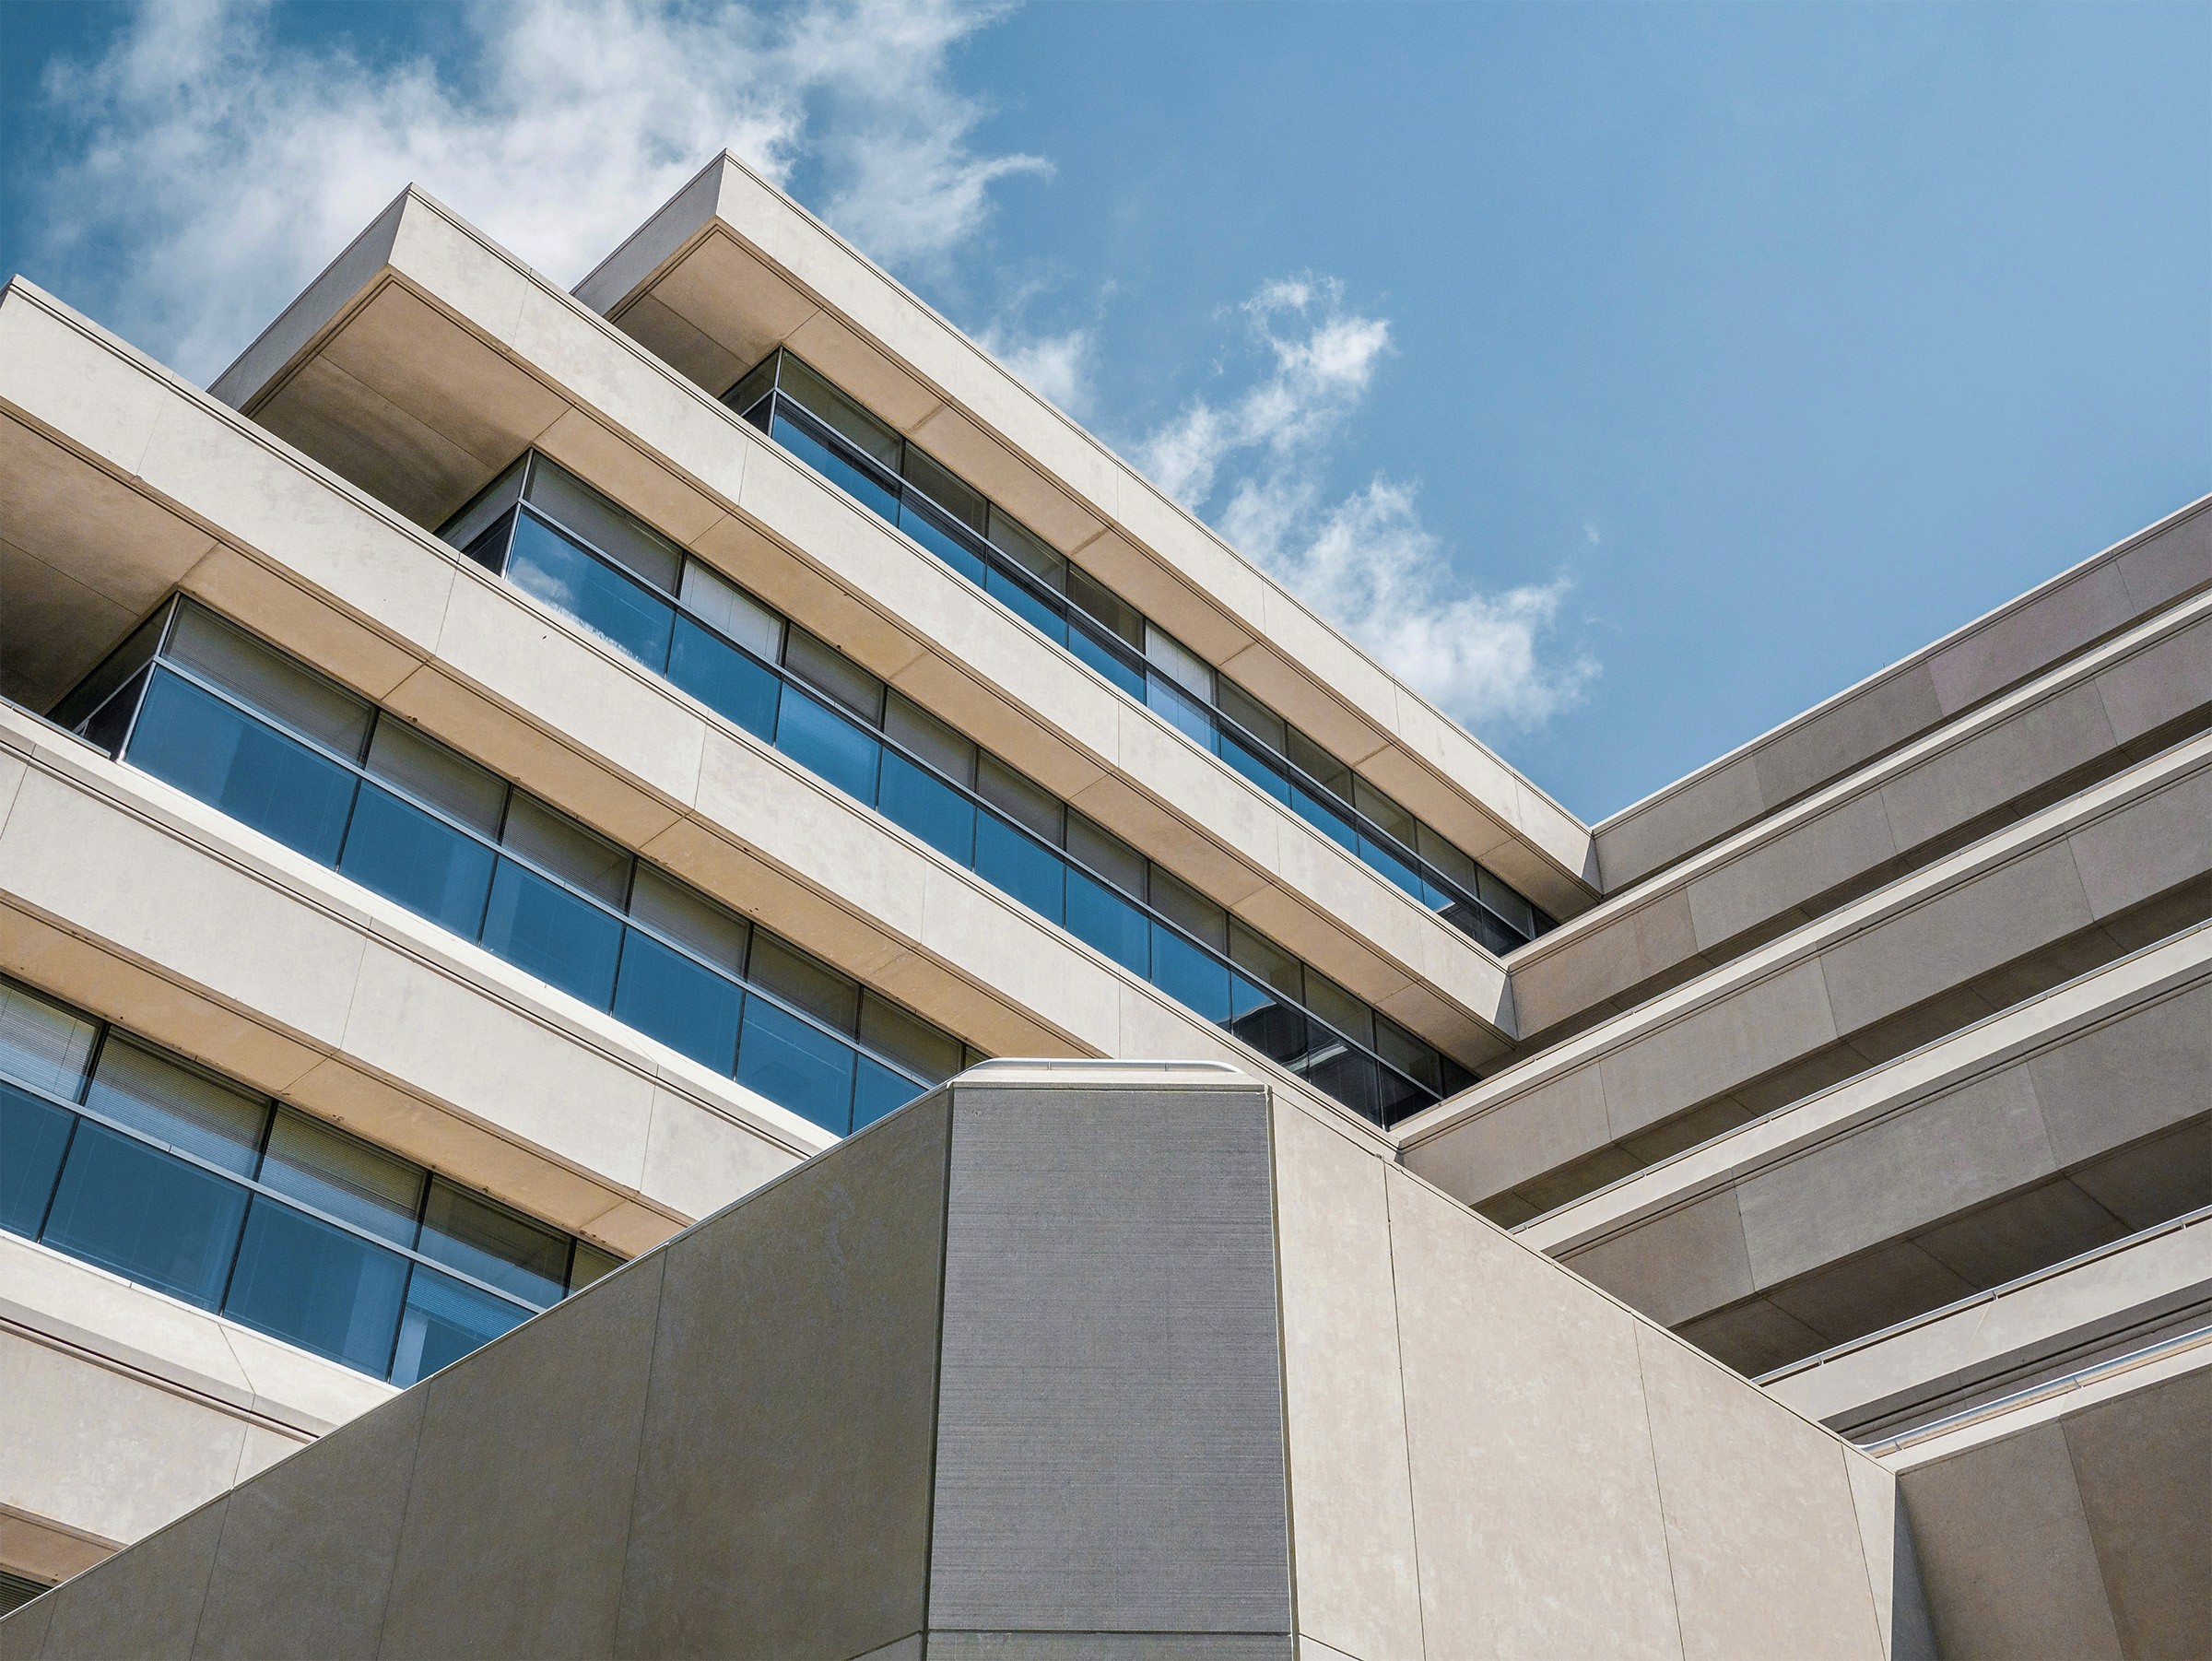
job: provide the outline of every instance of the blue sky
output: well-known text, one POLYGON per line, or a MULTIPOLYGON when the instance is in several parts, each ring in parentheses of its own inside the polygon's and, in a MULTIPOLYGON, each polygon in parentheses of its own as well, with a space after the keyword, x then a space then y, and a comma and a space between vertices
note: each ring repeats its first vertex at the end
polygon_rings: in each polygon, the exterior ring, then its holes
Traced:
POLYGON ((206 379, 410 177, 569 283, 723 143, 737 147, 1065 403, 1582 816, 1600 818, 2212 488, 2212 7, 2201 6, 1037 6, 983 12, 937 0, 416 6, 0 6, 0 266, 21 271, 196 378, 206 379))

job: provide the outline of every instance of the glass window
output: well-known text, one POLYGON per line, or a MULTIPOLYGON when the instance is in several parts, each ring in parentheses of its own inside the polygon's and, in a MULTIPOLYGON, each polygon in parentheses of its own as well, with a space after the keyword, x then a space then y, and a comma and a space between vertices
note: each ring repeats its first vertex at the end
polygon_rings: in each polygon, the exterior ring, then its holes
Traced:
POLYGON ((1294 1001, 1303 998, 1301 965, 1295 957, 1231 917, 1230 927, 1230 957, 1240 969, 1294 1001))
POLYGON ((1073 602, 1112 634, 1142 654, 1145 643, 1145 623, 1141 614, 1079 568, 1067 566, 1066 593, 1073 602))
POLYGON ((1182 1004, 1217 1024, 1227 1024, 1231 1017, 1230 973, 1227 966, 1161 924, 1153 924, 1151 977, 1155 984, 1182 1004))
POLYGON ((1148 861, 1135 849, 1077 811, 1068 810, 1066 848, 1077 862, 1121 888, 1125 893, 1141 899, 1148 894, 1148 861))
POLYGON ((461 1359, 527 1319, 531 1311, 464 1284, 420 1265, 415 1265, 409 1279, 406 1303, 391 1375, 392 1383, 406 1387, 461 1359))
POLYGON ((1066 592, 1068 564, 1059 551, 994 505, 989 508, 988 537, 1000 552, 1057 594, 1066 592))
POLYGON ((610 906, 622 906, 627 895, 631 857, 626 850, 528 795, 516 790, 510 804, 501 839, 503 845, 610 906))
POLYGON ((82 1121, 76 1129, 43 1237, 49 1243, 135 1280, 208 1309, 216 1306, 221 1295, 249 1192, 231 1181, 98 1125, 82 1121))
POLYGON ((990 812, 978 814, 975 866, 978 873, 1006 894, 1056 925, 1064 920, 1066 869, 1063 857, 990 812))
POLYGON ((1418 852, 1444 879, 1456 885, 1466 897, 1475 897, 1477 886, 1477 867, 1471 858, 1429 826, 1423 824, 1417 826, 1418 852))
POLYGON ((816 1017, 841 1033, 851 1034, 856 1030, 859 988, 853 981, 763 930, 754 941, 750 976, 752 983, 816 1017))
POLYGON ((1114 891, 1077 870, 1067 872, 1066 926, 1071 934, 1139 975, 1149 977, 1149 924, 1144 913, 1114 891))
POLYGON ((738 1083, 841 1137, 852 1129, 855 1055, 851 1046, 760 998, 748 1000, 735 1077, 738 1083))
POLYGON ((34 1238, 42 1223, 76 1116, 69 1112, 39 1100, 10 1084, 0 1082, 0 1229, 34 1238))
POLYGON ((86 677, 51 710, 50 719, 70 732, 85 730, 85 724, 153 658, 171 611, 166 603, 146 619, 86 677))
POLYGON ((1093 630, 1081 620, 1070 618, 1067 630, 1067 646, 1073 654, 1129 696, 1140 701, 1145 699, 1145 675, 1094 636, 1093 630))
POLYGON ((1381 1069, 1371 1056, 1351 1048, 1328 1033, 1314 1034, 1312 1054, 1302 1072, 1309 1081, 1357 1113, 1377 1123, 1381 1123, 1381 1069))
POLYGON ((1277 800, 1286 805, 1290 803, 1291 787, 1287 777, 1273 759, 1226 732, 1221 735, 1219 754, 1232 768, 1277 800))
POLYGON ((1233 972, 1230 978, 1231 1012, 1227 1024, 1235 1036, 1263 1054, 1297 1071, 1308 1049, 1309 1022, 1303 1012, 1286 1004, 1265 986, 1233 972))
POLYGON ((743 974, 749 927, 746 920, 641 860, 637 866, 629 908, 630 916, 666 936, 710 963, 735 976, 743 974))
POLYGON ((976 810, 970 799, 939 779, 895 753, 885 754, 877 804, 884 816, 965 866, 972 862, 976 810))
POLYGON ((578 1240, 574 1243, 570 1279, 570 1290, 571 1293, 595 1282, 623 1265, 623 1259, 578 1240))
POLYGON ((1477 872, 1478 900, 1524 937, 1534 937, 1535 920, 1532 909, 1525 899, 1486 870, 1477 872))
POLYGON ((736 984, 634 929, 626 930, 613 1014, 625 1022, 726 1077, 733 1067, 744 996, 736 984))
POLYGON ((695 558, 684 566, 681 598, 683 607, 712 629, 771 664, 780 661, 784 619, 695 558))
POLYGON ((1198 700, 1155 671, 1147 677, 1145 703, 1203 748, 1212 750, 1216 740, 1216 729, 1210 711, 1198 700))
POLYGON ((242 1092, 195 1069, 155 1054, 119 1035, 112 1035, 102 1049, 86 1104, 96 1112, 182 1151, 241 1175, 252 1175, 269 1109, 266 1101, 242 1092))
POLYGON ((608 1007, 623 926, 614 916, 508 859, 500 858, 493 879, 482 940, 488 949, 598 1009, 608 1007))
POLYGON ((666 666, 675 607, 639 582, 590 553, 541 520, 524 512, 518 522, 505 573, 512 583, 580 623, 624 653, 656 671, 666 666))
POLYGON ((962 1045, 954 1038, 874 993, 863 991, 860 1037, 869 1047, 932 1083, 941 1082, 962 1069, 962 1045))
POLYGON ((1223 713, 1265 748, 1279 755, 1285 750, 1285 723, 1240 687, 1225 678, 1217 677, 1217 701, 1223 713))
POLYGON ((149 667, 143 670, 76 729, 87 742, 112 757, 119 753, 127 737, 143 694, 154 673, 149 667))
POLYGON ((1296 728, 1285 726, 1285 753, 1289 760, 1316 782, 1341 798, 1348 799, 1351 774, 1347 767, 1296 728))
POLYGON ((808 425, 802 425, 784 412, 789 406, 779 397, 777 412, 770 430, 778 442, 831 483, 846 491, 864 506, 892 524, 899 521, 900 507, 897 493, 875 473, 846 458, 845 454, 815 437, 808 425))
POLYGON ((409 1266, 405 1257, 258 1195, 253 1200, 223 1309, 226 1315, 300 1347, 379 1376, 386 1372, 391 1359, 409 1266))
POLYGON ((1392 798, 1365 780, 1355 775, 1352 782, 1354 806, 1361 814, 1407 849, 1415 848, 1418 835, 1413 816, 1392 798))
POLYGON ((668 596, 676 595, 685 556, 676 544, 540 454, 533 460, 526 499, 652 588, 668 596))
POLYGON ((337 869, 352 879, 471 940, 478 937, 496 855, 488 847, 375 785, 364 783, 361 788, 337 869))
POLYGON ((1421 1085, 1433 1095, 1442 1090, 1438 1051, 1378 1012, 1373 1017, 1376 1051, 1383 1060, 1421 1085))
POLYGON ((794 687, 786 687, 778 715, 775 747, 823 779, 864 803, 874 803, 881 746, 875 737, 829 705, 794 687))
POLYGON ((899 525, 921 546, 979 587, 985 583, 988 566, 984 559, 952 527, 957 522, 917 496, 908 495, 900 501, 895 518, 899 525))
POLYGON ((691 618, 677 617, 667 677, 677 686, 765 741, 773 741, 781 687, 780 679, 771 669, 717 638, 691 618))
POLYGON ((1060 800, 989 753, 979 756, 976 790, 984 800, 1055 846, 1063 845, 1065 834, 1065 812, 1060 800))
POLYGON ((786 631, 784 665, 789 671, 843 707, 860 715, 870 726, 879 725, 883 717, 885 687, 880 679, 807 630, 793 624, 786 631))
POLYGON ((155 673, 132 738, 129 759, 135 766, 217 807, 239 821, 326 865, 335 863, 354 791, 355 776, 346 769, 170 673, 155 673))
POLYGON ((984 497, 911 444, 906 444, 900 464, 904 477, 936 504, 979 534, 989 534, 992 529, 984 497))
POLYGON ((1417 900, 1427 902, 1425 888, 1419 874, 1389 845, 1363 830, 1358 832, 1357 850, 1364 863, 1417 900))
POLYGON ((949 725, 892 689, 888 694, 884 716, 884 731, 888 736, 957 784, 973 786, 977 748, 949 725))
POLYGON ((373 712, 371 706, 203 608, 186 602, 180 606, 165 654, 194 669, 266 716, 348 760, 359 760, 373 712))
POLYGON ((1290 805, 1294 812, 1347 850, 1358 854, 1359 837, 1349 819, 1332 805, 1333 799, 1318 795, 1301 784, 1293 782, 1290 787, 1290 805))
POLYGON ((1371 1047, 1374 1042, 1371 1009, 1366 1003, 1309 967, 1304 977, 1307 1007, 1336 1031, 1362 1045, 1371 1047))
POLYGON ((423 1255, 540 1308, 558 1302, 566 1290, 569 1239, 484 1196, 466 1192, 441 1178, 432 1177, 418 1248, 423 1255))
POLYGON ((784 353, 779 372, 779 390, 791 395, 813 415, 893 473, 899 469, 903 445, 900 436, 790 354, 784 353))
POLYGON ((852 1130, 856 1132, 912 1100, 924 1088, 865 1055, 858 1057, 852 1130))
POLYGON ((479 833, 496 839, 499 834, 509 787, 504 781, 387 712, 377 720, 366 763, 369 772, 479 833))
POLYGON ((1229 919, 1226 910, 1155 864, 1150 871, 1150 899, 1154 909, 1216 950, 1227 949, 1229 919))
POLYGON ((425 1177, 423 1169, 334 1128, 288 1110, 277 1110, 258 1181, 318 1210, 403 1246, 412 1246, 425 1177))
POLYGON ((96 1024, 23 987, 0 979, 0 1073, 73 1101, 79 1098, 98 1030, 96 1024))
POLYGON ((1067 636, 1066 625, 1061 612, 1006 571, 994 565, 986 573, 983 586, 988 593, 1049 639, 1065 645, 1067 636))
POLYGON ((1145 651, 1147 660, 1170 679, 1203 702, 1210 703, 1214 691, 1214 676, 1211 666, 1193 652, 1155 626, 1147 625, 1145 651))
POLYGON ((467 549, 521 499, 524 477, 531 457, 527 451, 447 523, 440 533, 441 537, 455 548, 467 549))

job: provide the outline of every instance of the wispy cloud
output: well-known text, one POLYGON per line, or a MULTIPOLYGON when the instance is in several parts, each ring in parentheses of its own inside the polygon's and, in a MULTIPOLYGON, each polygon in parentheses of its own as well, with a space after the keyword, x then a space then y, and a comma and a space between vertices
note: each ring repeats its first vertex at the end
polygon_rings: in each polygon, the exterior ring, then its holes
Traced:
POLYGON ((1362 404, 1392 344, 1388 321, 1347 310, 1340 285, 1325 278, 1300 277, 1269 281, 1239 312, 1259 352, 1261 369, 1229 397, 1196 397, 1135 446, 1139 465, 1194 511, 1209 511, 1225 536, 1401 677, 1466 724, 1536 727, 1581 700, 1599 671, 1588 655, 1557 656, 1547 644, 1571 582, 1568 575, 1492 595, 1470 589, 1453 572, 1441 542, 1421 521, 1416 488, 1380 473, 1348 495, 1331 501, 1319 483, 1328 445, 1362 404))
POLYGON ((930 260, 968 241, 988 215, 994 182, 1047 166, 1036 157, 982 153, 973 139, 983 109, 951 82, 951 53, 1000 8, 946 0, 808 0, 781 7, 718 0, 488 0, 464 13, 468 49, 456 61, 369 64, 340 45, 304 49, 277 41, 266 0, 148 0, 97 59, 52 65, 43 89, 65 155, 44 188, 42 241, 28 268, 192 375, 213 373, 406 182, 421 184, 557 279, 572 282, 712 155, 727 147, 782 183, 803 160, 820 171, 826 216, 887 264, 930 260))
POLYGON ((1083 415, 1089 406, 1092 394, 1091 371, 1097 333, 1089 326, 1080 326, 1058 333, 1029 334, 1004 323, 986 328, 977 339, 1018 379, 1070 415, 1083 415))

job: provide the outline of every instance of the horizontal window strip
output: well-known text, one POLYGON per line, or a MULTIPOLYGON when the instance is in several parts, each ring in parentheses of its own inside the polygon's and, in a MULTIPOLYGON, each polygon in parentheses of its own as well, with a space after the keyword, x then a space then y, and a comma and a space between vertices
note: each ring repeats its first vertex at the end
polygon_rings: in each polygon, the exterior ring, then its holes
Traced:
POLYGON ((0 1228, 345 1365, 405 1386, 445 1366, 619 1266, 619 1259, 409 1161, 183 1060, 6 977, 0 977, 0 1228))
POLYGON ((1065 803, 543 457, 528 454, 447 525, 444 535, 475 559, 985 880, 1370 1119, 1390 1125, 1475 1081, 1463 1066, 1227 913, 1065 803))

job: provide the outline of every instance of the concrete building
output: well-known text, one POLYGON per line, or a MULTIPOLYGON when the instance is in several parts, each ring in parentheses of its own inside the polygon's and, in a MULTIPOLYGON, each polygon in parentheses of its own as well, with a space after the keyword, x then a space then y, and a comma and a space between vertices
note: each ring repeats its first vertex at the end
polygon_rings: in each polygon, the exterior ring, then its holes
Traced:
POLYGON ((569 294, 409 190, 203 392, 18 277, 0 305, 0 1561, 16 1596, 82 1574, 0 1621, 6 1655, 2212 1655, 2212 502, 2197 502, 1596 827, 1582 825, 805 212, 722 157, 569 294))

